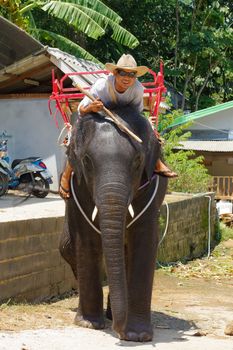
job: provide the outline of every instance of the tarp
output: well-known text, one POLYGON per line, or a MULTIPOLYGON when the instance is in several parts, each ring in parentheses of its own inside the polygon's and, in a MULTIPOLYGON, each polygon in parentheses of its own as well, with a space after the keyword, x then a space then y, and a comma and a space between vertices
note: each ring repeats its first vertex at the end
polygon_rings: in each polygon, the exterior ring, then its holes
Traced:
POLYGON ((230 101, 228 102, 214 106, 204 109, 185 115, 183 115, 177 118, 170 126, 171 127, 177 126, 188 122, 193 120, 208 116, 210 116, 216 113, 226 110, 230 108, 233 108, 233 101, 230 101))

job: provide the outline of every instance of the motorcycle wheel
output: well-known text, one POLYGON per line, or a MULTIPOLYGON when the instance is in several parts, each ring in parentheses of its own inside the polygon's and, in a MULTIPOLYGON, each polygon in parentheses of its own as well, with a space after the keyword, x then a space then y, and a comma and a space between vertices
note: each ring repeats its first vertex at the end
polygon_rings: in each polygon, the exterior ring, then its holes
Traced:
POLYGON ((8 177, 4 174, 0 172, 0 197, 4 195, 8 190, 8 177))
POLYGON ((48 195, 49 191, 49 186, 50 188, 48 181, 42 177, 40 173, 36 173, 35 175, 34 173, 34 179, 35 183, 34 186, 36 186, 36 189, 32 189, 32 194, 37 197, 40 198, 44 198, 48 195), (41 189, 38 189, 39 188, 41 189))

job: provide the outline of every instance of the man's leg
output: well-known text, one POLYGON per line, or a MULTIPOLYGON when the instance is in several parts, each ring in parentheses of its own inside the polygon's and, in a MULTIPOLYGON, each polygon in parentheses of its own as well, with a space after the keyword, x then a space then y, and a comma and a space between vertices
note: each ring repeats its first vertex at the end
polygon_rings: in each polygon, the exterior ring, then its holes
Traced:
POLYGON ((67 162, 65 168, 61 176, 60 181, 59 192, 60 196, 64 199, 68 199, 70 196, 70 181, 72 170, 73 170, 71 166, 67 160, 67 162))

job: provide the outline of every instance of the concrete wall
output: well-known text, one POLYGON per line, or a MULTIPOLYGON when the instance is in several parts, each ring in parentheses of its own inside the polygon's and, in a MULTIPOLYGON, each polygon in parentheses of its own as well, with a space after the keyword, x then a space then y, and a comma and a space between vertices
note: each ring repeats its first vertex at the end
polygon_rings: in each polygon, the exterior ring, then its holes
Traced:
POLYGON ((61 232, 64 219, 63 217, 44 218, 29 220, 5 222, 0 223, 0 300, 5 301, 9 299, 24 301, 24 300, 31 301, 39 300, 63 293, 76 286, 74 278, 70 268, 61 257, 58 250, 59 238, 61 232))
MULTIPOLYGON (((6 222, 0 223, 0 300, 5 301, 9 299, 34 301, 35 300, 42 299, 63 293, 76 286, 73 276, 69 267, 61 257, 58 251, 59 238, 63 225, 63 217, 52 217, 29 220, 6 222)), ((175 198, 169 204, 169 223, 167 233, 159 248, 158 260, 161 262, 170 262, 198 256, 207 251, 208 241, 208 211, 209 201, 204 194, 202 196, 194 197, 190 195, 176 201, 175 198)), ((211 209, 211 242, 212 244, 215 236, 214 226, 215 218, 215 204, 212 200, 211 209)), ((160 222, 162 227, 160 240, 163 234, 167 215, 165 204, 161 210, 161 217, 160 222)))
POLYGON ((44 160, 48 168, 53 175, 54 185, 51 186, 52 189, 57 189, 58 175, 63 167, 64 161, 64 148, 58 146, 57 141, 60 131, 63 126, 61 122, 61 117, 57 116, 60 122, 60 129, 56 128, 55 122, 49 113, 48 104, 48 99, 24 98, 17 99, 0 99, 0 138, 4 132, 8 135, 8 144, 9 154, 11 161, 16 158, 25 158, 31 156, 41 156, 44 160))
POLYGON ((175 201, 168 203, 168 210, 165 204, 161 207, 160 223, 161 229, 160 240, 161 240, 165 230, 167 216, 169 215, 168 229, 165 237, 161 242, 158 253, 158 261, 164 263, 195 258, 200 256, 207 252, 208 246, 209 224, 209 200, 206 196, 211 196, 210 221, 211 245, 215 244, 215 234, 216 206, 213 193, 204 194, 197 196, 190 195, 188 198, 185 194, 183 200, 175 201))

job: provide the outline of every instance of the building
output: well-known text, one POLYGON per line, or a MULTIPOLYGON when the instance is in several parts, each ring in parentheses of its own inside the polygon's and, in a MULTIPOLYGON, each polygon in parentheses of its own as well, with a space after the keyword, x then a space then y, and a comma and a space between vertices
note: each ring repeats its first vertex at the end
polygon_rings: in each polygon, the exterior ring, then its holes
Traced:
MULTIPOLYGON (((58 145, 58 137, 64 125, 62 120, 59 114, 57 114, 57 127, 54 118, 56 110, 52 104, 52 115, 50 115, 48 104, 49 97, 52 91, 52 70, 54 70, 56 76, 60 77, 65 73, 70 73, 80 71, 94 71, 100 69, 98 65, 75 57, 60 50, 44 46, 22 30, 4 18, 0 16, 0 30, 1 34, 0 39, 0 139, 8 139, 9 153, 11 160, 18 158, 25 158, 31 156, 41 156, 52 174, 54 183, 51 189, 57 189, 58 185, 58 178, 63 166, 65 158, 65 148, 58 145)), ((67 85, 72 86, 72 83, 78 83, 82 86, 90 85, 100 76, 96 76, 89 77, 76 77, 72 80, 68 78, 67 85)))
POLYGON ((191 131, 192 135, 188 141, 182 142, 182 148, 185 150, 193 150, 197 156, 201 155, 204 156, 204 163, 208 170, 209 174, 213 176, 213 188, 216 192, 216 197, 222 199, 233 199, 233 101, 224 103, 179 117, 172 125, 174 127, 189 122, 193 123, 186 129, 191 131))

